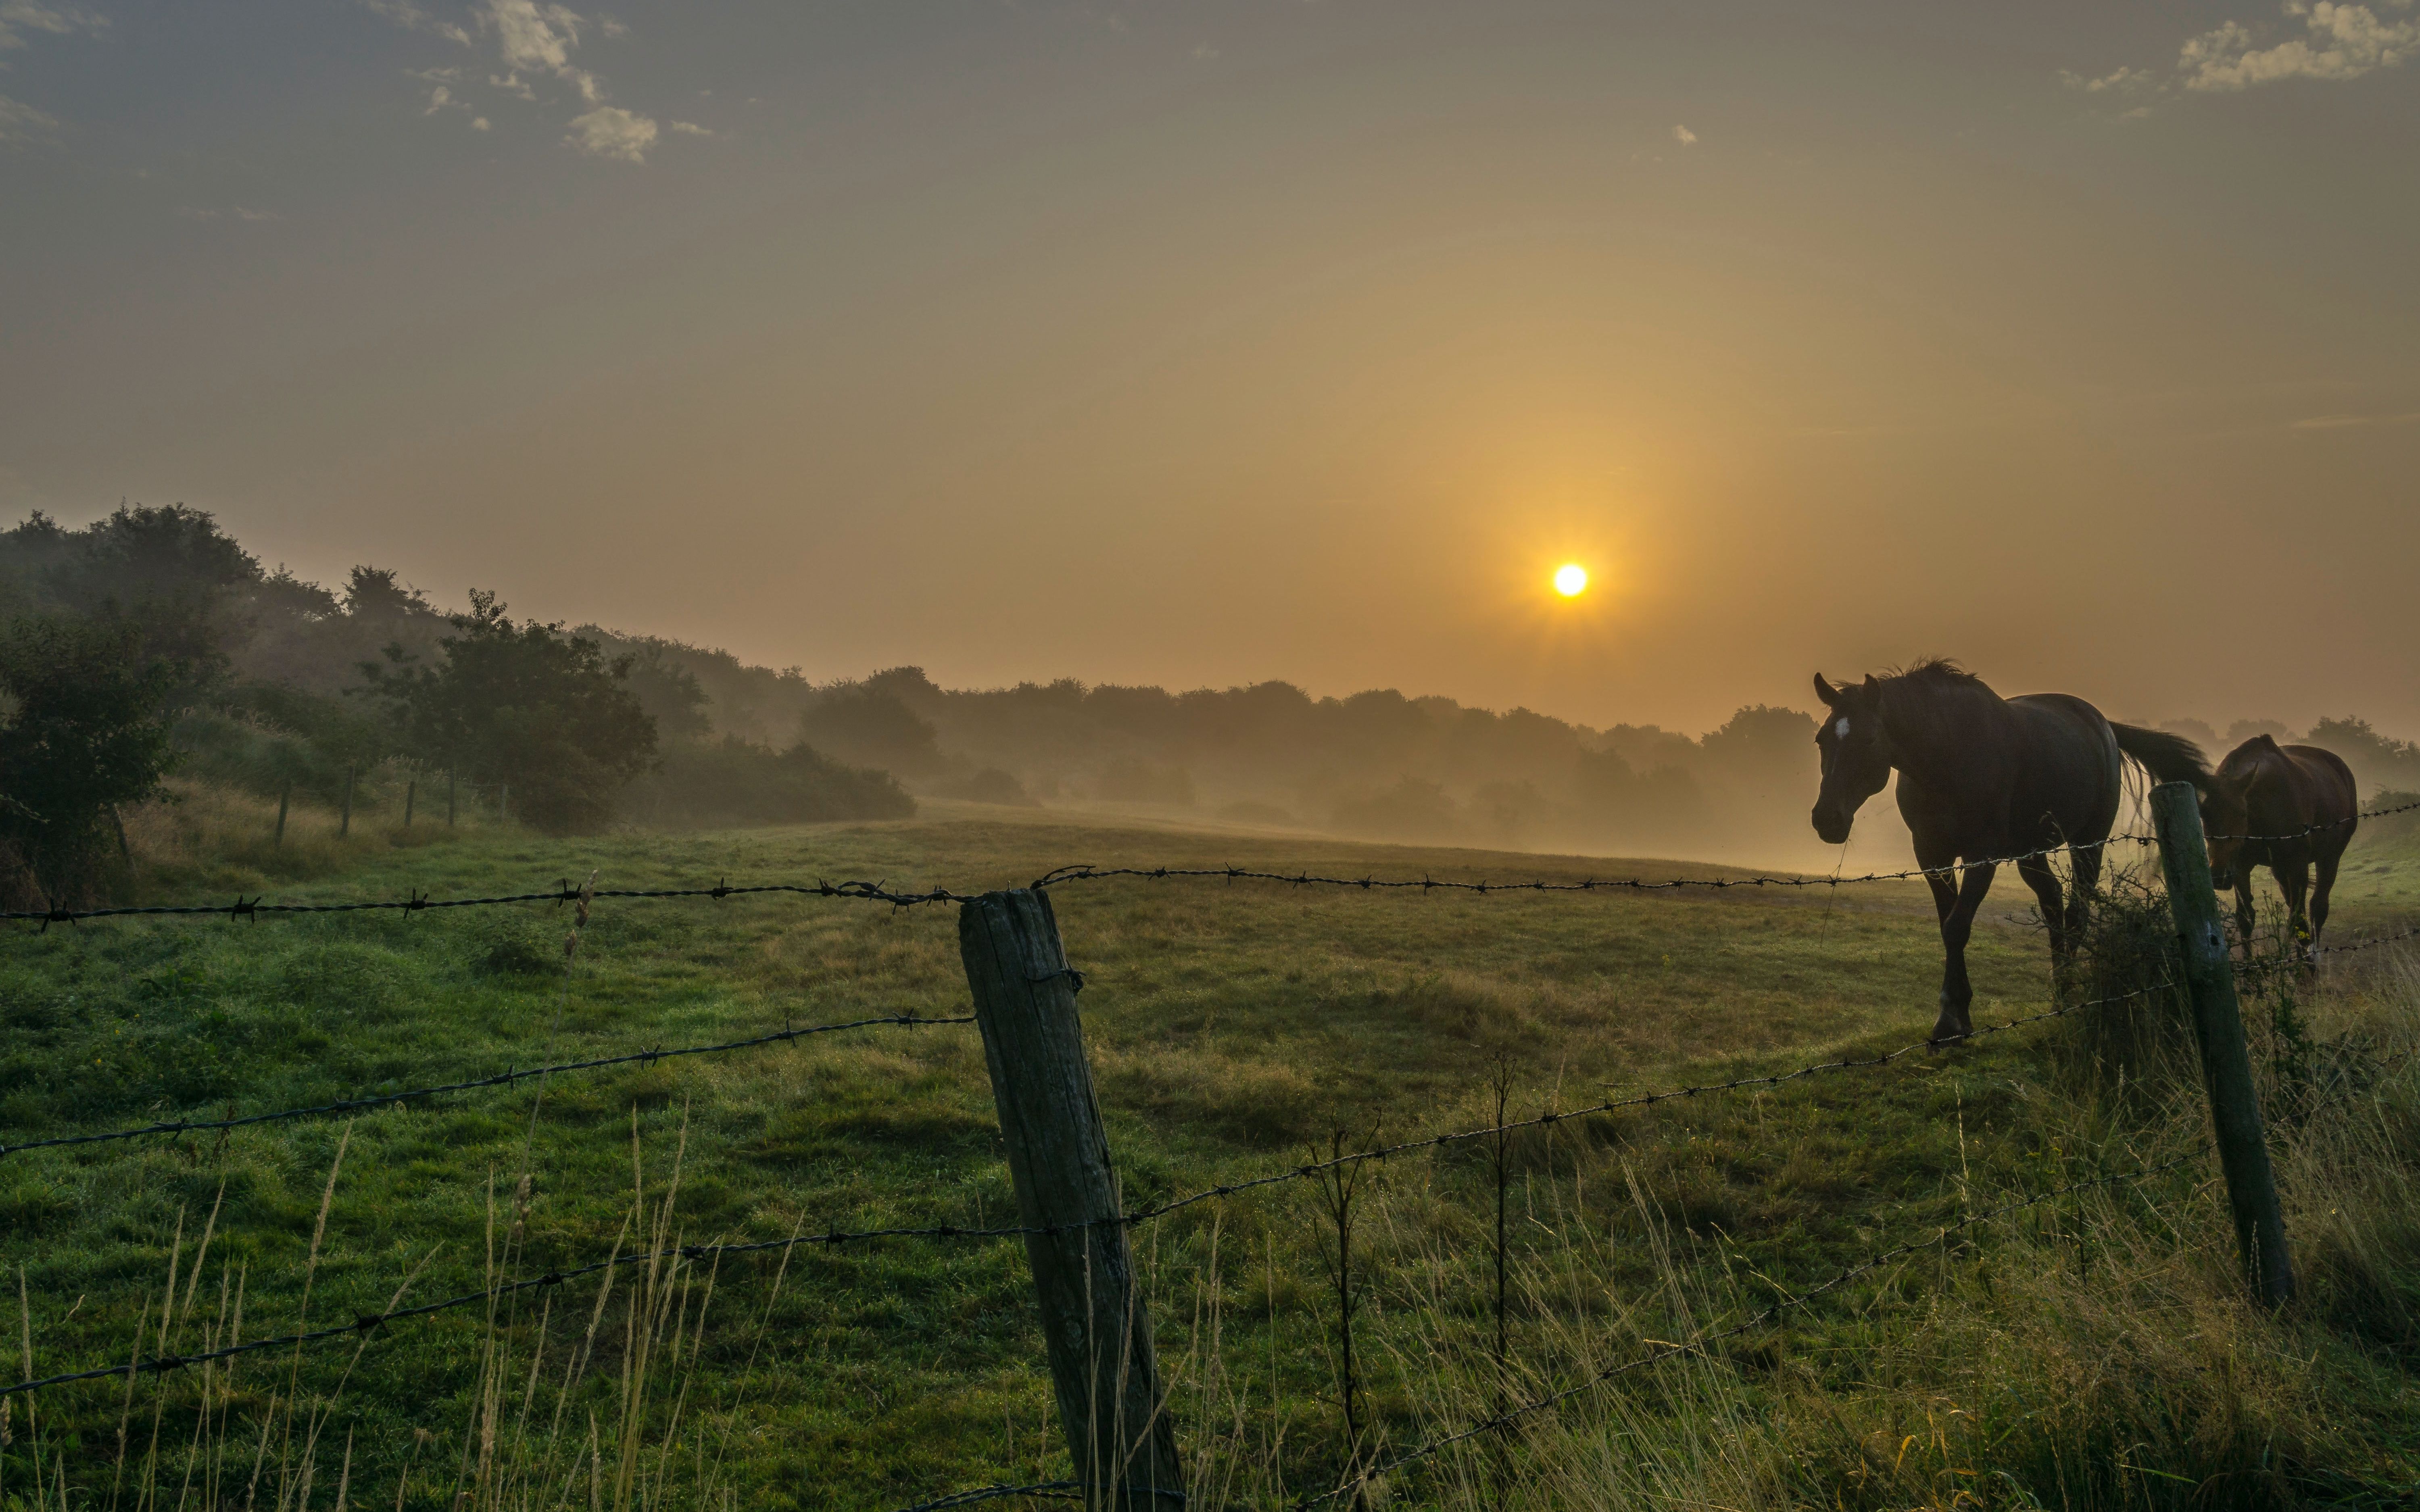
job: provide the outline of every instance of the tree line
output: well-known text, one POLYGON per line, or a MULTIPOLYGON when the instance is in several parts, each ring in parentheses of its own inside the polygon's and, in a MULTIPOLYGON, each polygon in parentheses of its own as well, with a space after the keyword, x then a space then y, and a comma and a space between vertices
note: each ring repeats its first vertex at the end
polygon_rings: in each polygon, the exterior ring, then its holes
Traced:
POLYGON ((12 894, 55 900, 86 898, 108 886, 111 856, 123 852, 122 811, 164 797, 178 771, 269 795, 386 801, 399 783, 442 777, 550 834, 592 830, 641 808, 675 822, 737 823, 884 816, 913 812, 913 802, 888 774, 850 767, 794 741, 784 749, 734 736, 711 739, 698 681, 641 649, 617 649, 555 624, 513 620, 494 592, 472 590, 466 610, 443 614, 389 570, 359 565, 336 592, 264 566, 201 510, 127 505, 91 525, 71 530, 39 513, 0 534, 0 881, 12 894))

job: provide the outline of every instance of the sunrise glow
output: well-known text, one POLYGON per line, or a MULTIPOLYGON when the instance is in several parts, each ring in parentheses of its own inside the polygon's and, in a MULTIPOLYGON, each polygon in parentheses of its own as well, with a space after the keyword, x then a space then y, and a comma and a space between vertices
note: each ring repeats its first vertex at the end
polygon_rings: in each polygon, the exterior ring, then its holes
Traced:
POLYGON ((1565 597, 1575 597, 1586 590, 1590 579, 1588 570, 1576 563, 1565 563, 1554 573, 1553 584, 1557 593, 1565 597))

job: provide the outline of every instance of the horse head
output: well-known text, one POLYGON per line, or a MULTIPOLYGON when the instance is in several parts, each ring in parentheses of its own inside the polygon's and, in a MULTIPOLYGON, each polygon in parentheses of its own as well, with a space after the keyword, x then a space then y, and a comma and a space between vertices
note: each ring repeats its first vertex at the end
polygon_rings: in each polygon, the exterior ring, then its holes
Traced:
POLYGON ((1882 685, 1869 674, 1861 686, 1831 686, 1819 671, 1814 678, 1814 689, 1830 711, 1816 737, 1822 764, 1822 786, 1811 815, 1814 829, 1826 844, 1843 843, 1849 839, 1856 810, 1885 786, 1896 759, 1896 750, 1884 726, 1882 685))
POLYGON ((2221 763, 2200 798, 2200 815, 2206 837, 2213 888, 2224 891, 2234 887, 2239 865, 2252 864, 2245 855, 2246 838, 2251 829, 2250 805, 2253 789, 2265 764, 2273 758, 2283 760, 2283 753, 2272 736, 2264 733, 2242 744, 2221 763))

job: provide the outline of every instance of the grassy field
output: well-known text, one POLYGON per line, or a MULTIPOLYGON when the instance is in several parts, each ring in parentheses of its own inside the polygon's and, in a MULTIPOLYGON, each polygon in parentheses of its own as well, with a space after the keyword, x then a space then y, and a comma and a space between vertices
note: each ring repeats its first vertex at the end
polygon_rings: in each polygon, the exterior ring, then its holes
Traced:
MULTIPOLYGON (((2278 1319, 2238 1304, 2223 1196, 2210 1162, 2044 1205, 1904 1258, 1711 1354, 1682 1357, 1391 1478, 1376 1494, 1410 1504, 1494 1505, 1503 1465, 1515 1505, 2403 1505, 2420 1481, 2408 1370, 2420 1355, 2420 1103, 2406 1050, 2420 1039, 2420 993, 2402 955, 2384 949, 2252 1004, 2306 1299, 2278 1319)), ((226 1369, 67 1387, 11 1404, 0 1505, 893 1506, 969 1487, 1066 1474, 1020 1249, 1015 1242, 902 1240, 625 1271, 609 1294, 583 1281, 489 1315, 476 1307, 226 1369)), ((799 1231, 1015 1222, 980 1044, 971 1026, 858 1029, 769 1050, 575 1074, 359 1117, 0 1157, 0 1258, 23 1279, 24 1366, 36 1375, 116 1362, 352 1318, 657 1243, 775 1240, 799 1231)), ((1055 894, 1121 1175, 1133 1203, 1297 1164, 1306 1149, 1488 1122, 1499 1067, 1516 1113, 1902 1045, 1931 1026, 1940 952, 1921 887, 1427 898, 1148 879, 1075 884, 1055 894)), ((1555 1126, 1512 1146, 1511 1381, 1489 1366, 1495 1187, 1481 1146, 1372 1165, 1357 1247, 1359 1452, 1374 1457, 1763 1306, 1876 1251, 2017 1196, 2191 1153, 2204 1120, 2160 1009, 2123 1034, 2070 1020, 1862 1071, 1555 1126)), ((566 968, 561 907, 15 927, 0 958, 0 1143, 168 1118, 238 1115, 537 1064, 879 1014, 966 1012, 953 910, 790 898, 599 903, 566 968)), ((1446 877, 1720 874, 1708 867, 1355 845, 968 806, 893 824, 552 841, 504 828, 334 837, 314 818, 272 852, 240 805, 214 797, 136 825, 153 893, 183 899, 450 896, 552 887, 859 878, 963 890, 1021 884, 1058 863, 1276 866, 1446 877)), ((1346 1461, 1331 1259, 1311 1182, 1197 1207, 1140 1231, 1187 1460, 1203 1503, 1265 1504, 1330 1488, 1346 1461)), ((1978 1024, 2050 1006, 2051 974, 2022 888, 2005 877, 1972 947, 1978 1024)), ((2412 843, 2386 836, 2356 851, 2330 934, 2341 940, 2408 920, 2412 843)))

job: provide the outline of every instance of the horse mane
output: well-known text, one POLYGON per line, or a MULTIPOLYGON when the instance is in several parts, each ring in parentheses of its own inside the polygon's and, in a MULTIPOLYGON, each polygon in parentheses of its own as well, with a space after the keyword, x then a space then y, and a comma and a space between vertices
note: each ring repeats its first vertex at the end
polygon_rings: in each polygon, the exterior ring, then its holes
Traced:
POLYGON ((1905 667, 1892 670, 1885 675, 1890 679, 1938 686, 1986 687, 1981 679, 1950 657, 1933 656, 1921 659, 1905 667))

